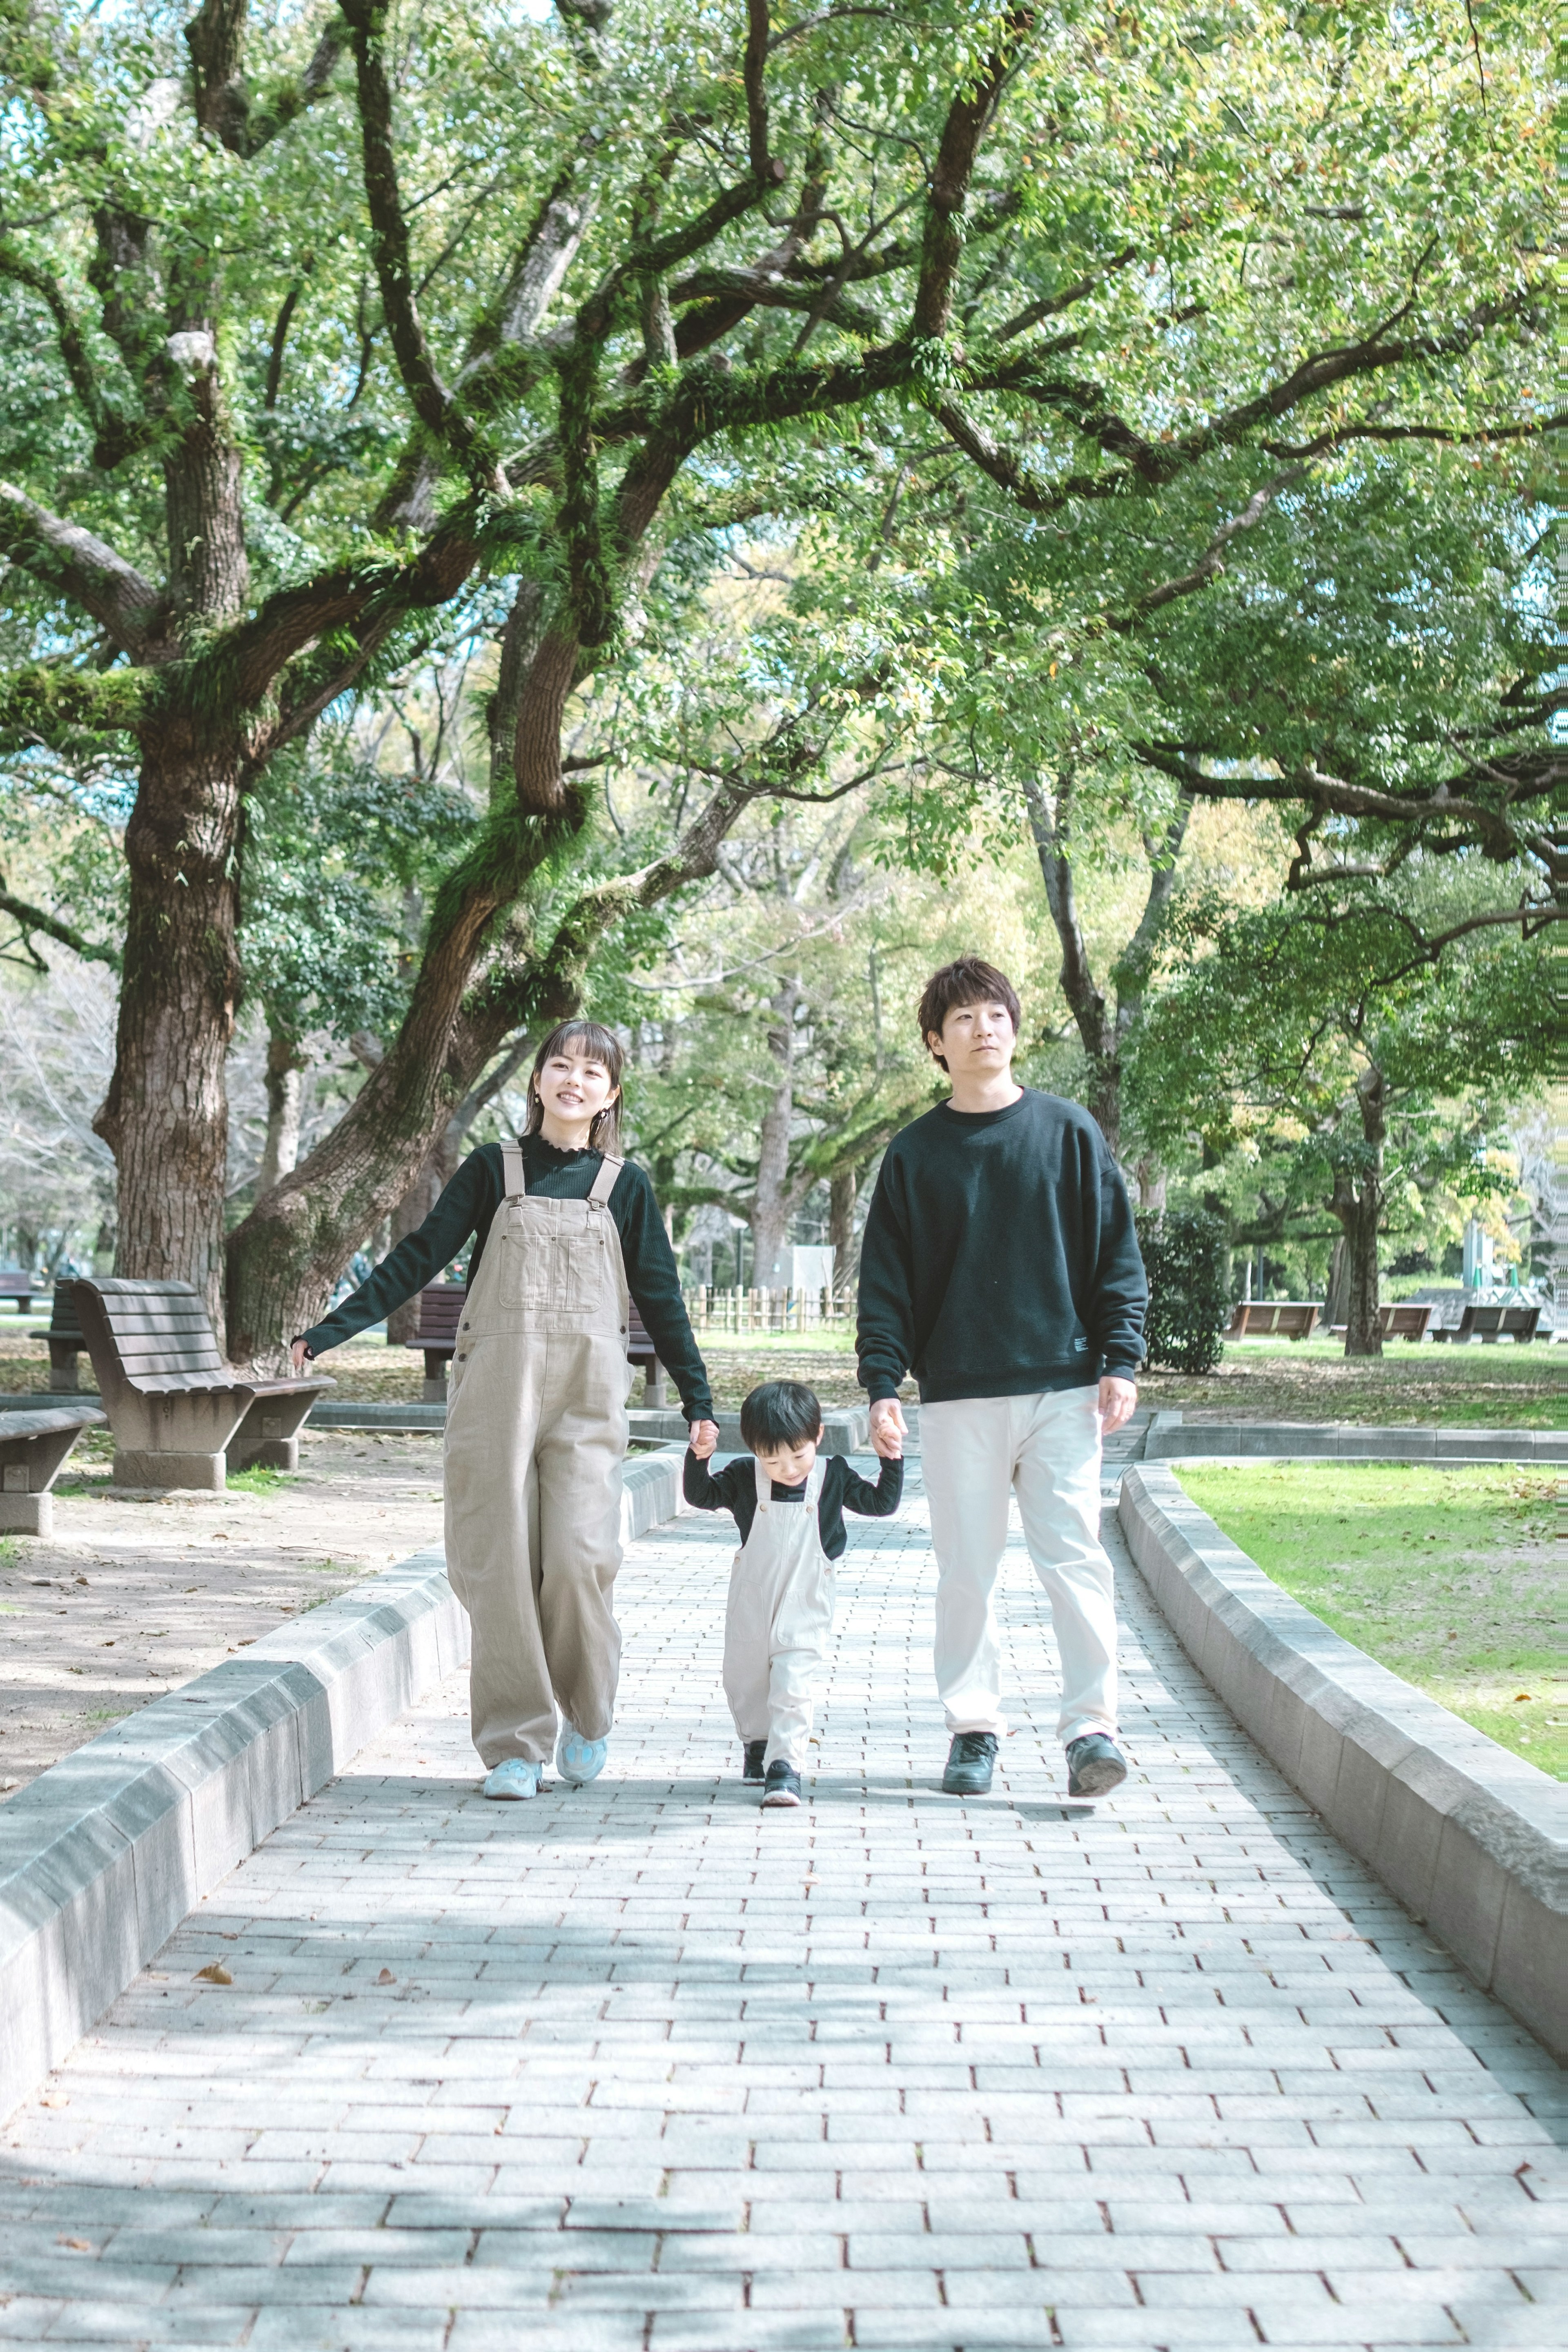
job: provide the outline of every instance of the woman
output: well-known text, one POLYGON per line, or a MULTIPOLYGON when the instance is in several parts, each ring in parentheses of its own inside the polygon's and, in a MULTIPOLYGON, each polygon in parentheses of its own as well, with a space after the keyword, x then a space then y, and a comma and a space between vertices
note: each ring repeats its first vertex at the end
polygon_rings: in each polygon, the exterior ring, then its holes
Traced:
POLYGON ((446 1443, 447 1571, 472 1622, 471 1712, 473 1740, 487 1769, 487 1798, 530 1799, 552 1752, 563 1779, 585 1784, 604 1768, 621 1649, 610 1596, 620 1564, 621 1470, 627 1439, 627 1291, 679 1393, 694 1439, 715 1435, 707 1376, 683 1307, 674 1259, 647 1175, 616 1155, 623 1054, 612 1032, 588 1020, 563 1023, 540 1045, 530 1078, 528 1119, 519 1143, 483 1145, 465 1160, 422 1225, 400 1243, 360 1289, 293 1344, 296 1366, 352 1337, 415 1295, 474 1237, 467 1297, 451 1368, 446 1443))

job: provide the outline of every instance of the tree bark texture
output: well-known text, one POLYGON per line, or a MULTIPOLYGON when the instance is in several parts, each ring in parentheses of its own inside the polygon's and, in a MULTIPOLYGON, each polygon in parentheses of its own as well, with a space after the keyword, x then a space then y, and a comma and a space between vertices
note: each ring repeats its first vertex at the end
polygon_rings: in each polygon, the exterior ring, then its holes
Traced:
MULTIPOLYGON (((430 1212, 443 1184, 437 1158, 433 1155, 391 1213, 391 1244, 393 1247, 420 1226, 430 1212)), ((390 1313, 386 1326, 388 1345, 414 1345, 420 1314, 418 1295, 390 1313)))
POLYGON ((284 1032, 274 1031, 269 1034, 265 1074, 268 1116, 265 1145, 257 1181, 257 1197, 268 1191, 297 1164, 304 1102, 304 1064, 297 1040, 284 1032))
POLYGON ((830 1179, 828 1235, 835 1251, 834 1285, 836 1295, 847 1295, 853 1270, 855 1252, 854 1217, 858 1188, 858 1171, 852 1167, 837 1171, 830 1179))
POLYGON ((125 841, 130 895, 114 1070, 108 1097, 93 1123, 117 1159, 117 1272, 129 1277, 191 1280, 201 1293, 223 1345, 223 1220, 227 1150, 226 1055, 233 1037, 241 977, 236 945, 237 903, 235 856, 240 810, 241 750, 237 742, 210 744, 170 726, 144 761, 125 841))

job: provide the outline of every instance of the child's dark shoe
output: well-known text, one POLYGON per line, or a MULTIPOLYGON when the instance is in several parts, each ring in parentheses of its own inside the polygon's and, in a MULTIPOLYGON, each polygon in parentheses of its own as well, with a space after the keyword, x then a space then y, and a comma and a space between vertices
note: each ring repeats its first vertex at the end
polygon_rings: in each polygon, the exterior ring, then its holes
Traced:
POLYGON ((764 1808, 798 1807, 802 1801, 800 1775, 796 1769, 783 1759, 775 1759, 768 1768, 762 1802, 764 1808))
POLYGON ((998 1745, 996 1735, 980 1732, 961 1732, 952 1737, 942 1782, 943 1793, 983 1796, 990 1790, 998 1745))
POLYGON ((1128 1769, 1125 1759, 1108 1735, 1089 1733, 1067 1744, 1066 1753, 1069 1769, 1068 1794, 1074 1797, 1098 1798, 1108 1794, 1126 1780, 1128 1769))
POLYGON ((744 1745, 742 1777, 745 1781, 762 1781, 764 1778, 765 1738, 748 1741, 744 1745))

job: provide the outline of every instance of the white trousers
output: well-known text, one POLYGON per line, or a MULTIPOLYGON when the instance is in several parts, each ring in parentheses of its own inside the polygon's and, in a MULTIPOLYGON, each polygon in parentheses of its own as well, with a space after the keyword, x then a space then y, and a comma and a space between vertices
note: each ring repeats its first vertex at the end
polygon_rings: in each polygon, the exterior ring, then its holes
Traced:
POLYGON ((1000 1656, 994 1596, 1007 1535, 1010 1491, 1016 1493, 1027 1549, 1049 1601, 1062 1666, 1058 1733, 1064 1744, 1086 1733, 1116 1730, 1116 1627, 1112 1568, 1099 1538, 1100 1444, 1096 1386, 1064 1391, 921 1404, 920 1420, 922 1468, 939 1573, 934 1652, 936 1679, 950 1731, 1005 1732, 1000 1700, 1000 1656))
POLYGON ((764 1769, 780 1758, 800 1771, 805 1769, 816 1699, 828 1663, 834 1614, 833 1565, 822 1550, 818 1524, 818 1503, 826 1464, 819 1459, 809 1477, 806 1495, 800 1503, 773 1503, 770 1484, 759 1465, 756 1471, 758 1505, 751 1535, 733 1560, 726 1614, 723 1684, 738 1735, 745 1742, 765 1738, 764 1769))

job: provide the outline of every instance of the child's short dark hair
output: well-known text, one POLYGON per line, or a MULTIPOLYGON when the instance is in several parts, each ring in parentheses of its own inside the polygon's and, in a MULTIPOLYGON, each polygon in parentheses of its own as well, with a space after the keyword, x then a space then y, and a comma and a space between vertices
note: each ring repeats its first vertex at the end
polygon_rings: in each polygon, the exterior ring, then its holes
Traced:
POLYGON ((781 1380, 763 1383, 751 1391, 742 1402, 740 1417, 742 1436, 747 1447, 754 1453, 795 1446, 816 1439, 822 1425, 822 1411, 818 1399, 806 1385, 794 1381, 781 1380))
MULTIPOLYGON (((999 1003, 1007 1009, 1016 1035, 1021 1024, 1021 1004, 1015 986, 1005 973, 975 955, 964 955, 937 971, 927 982, 916 1012, 922 1045, 933 1034, 941 1036, 948 1013, 956 1006, 982 1003, 999 1003)), ((943 1055, 932 1055, 944 1070, 948 1066, 943 1055)))

